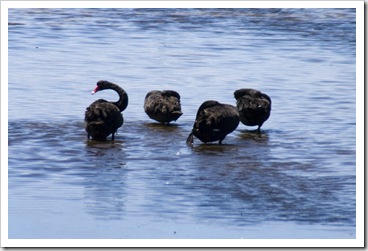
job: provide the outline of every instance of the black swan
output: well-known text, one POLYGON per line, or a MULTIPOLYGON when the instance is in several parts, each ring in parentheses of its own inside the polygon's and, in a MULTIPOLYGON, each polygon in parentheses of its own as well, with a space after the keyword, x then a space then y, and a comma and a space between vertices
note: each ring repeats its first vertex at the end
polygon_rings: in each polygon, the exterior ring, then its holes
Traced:
POLYGON ((151 91, 146 95, 144 103, 144 109, 147 115, 152 119, 157 121, 161 123, 169 123, 172 121, 176 121, 183 113, 181 112, 180 95, 176 91, 170 90, 165 90, 163 91, 151 91))
POLYGON ((269 118, 271 110, 271 98, 267 95, 257 90, 253 89, 239 89, 234 92, 234 96, 237 101, 237 108, 239 112, 240 121, 245 125, 250 126, 254 126, 259 125, 257 130, 259 134, 260 129, 264 122, 269 118))
POLYGON ((95 140, 106 140, 106 137, 112 134, 112 140, 114 140, 117 129, 122 126, 124 121, 121 112, 125 110, 128 104, 128 95, 122 88, 115 84, 108 81, 101 80, 97 82, 97 87, 91 92, 94 94, 99 91, 109 89, 115 90, 119 95, 119 100, 116 102, 110 102, 103 99, 99 99, 95 101, 86 109, 85 114, 85 129, 87 133, 88 140, 91 136, 95 140))
POLYGON ((226 137, 226 135, 232 132, 236 129, 239 124, 239 116, 238 112, 234 106, 226 104, 222 104, 216 101, 210 100, 204 102, 199 108, 197 112, 196 119, 194 123, 192 131, 187 139, 187 144, 193 144, 193 135, 205 143, 219 140, 219 144, 222 144, 222 140, 226 137))

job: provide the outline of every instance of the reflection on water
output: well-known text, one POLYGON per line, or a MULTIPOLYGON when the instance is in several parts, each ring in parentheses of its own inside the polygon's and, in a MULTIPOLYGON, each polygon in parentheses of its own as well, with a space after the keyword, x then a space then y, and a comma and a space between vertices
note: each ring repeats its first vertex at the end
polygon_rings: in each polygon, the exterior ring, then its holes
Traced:
MULTIPOLYGON (((325 223, 354 224, 354 204, 345 205, 340 196, 345 196, 349 186, 354 187, 354 175, 346 176, 329 176, 315 177, 304 174, 317 169, 323 172, 323 167, 317 162, 309 164, 305 161, 291 161, 273 155, 271 149, 287 148, 287 141, 281 145, 274 145, 271 134, 277 137, 275 133, 266 130, 259 134, 253 131, 241 130, 229 137, 226 144, 198 144, 191 147, 185 144, 186 131, 179 125, 167 126, 156 124, 139 122, 135 124, 127 122, 125 131, 119 133, 118 140, 101 142, 87 141, 81 123, 75 122, 69 125, 63 124, 54 125, 45 123, 22 122, 9 124, 9 147, 18 154, 9 156, 9 164, 10 168, 21 160, 29 162, 9 170, 10 180, 22 180, 19 178, 50 179, 73 186, 83 186, 83 199, 86 212, 94 215, 97 220, 122 220, 130 214, 146 217, 165 215, 166 219, 180 219, 184 215, 190 215, 201 222, 216 221, 239 226, 253 224, 265 221, 290 221, 314 223, 325 223), (30 150, 36 145, 47 147, 35 152, 30 150), (65 136, 58 139, 46 137, 57 133, 65 136), (135 140, 129 135, 139 135, 144 141, 135 140), (27 139, 24 135, 33 135, 27 139)), ((17 183, 10 183, 10 190, 17 183)))
MULTIPOLYGON (((355 238, 355 137, 355 92, 355 13, 347 9, 243 9, 236 10, 214 9, 153 9, 12 9, 9 16, 9 238, 118 238, 129 237, 182 238, 216 238, 260 238, 264 236, 294 238, 294 230, 304 237, 355 238), (273 101, 273 112, 258 134, 254 128, 241 125, 226 137, 222 144, 204 144, 195 139, 193 147, 184 142, 191 131, 197 109, 204 100, 215 99, 222 103, 235 104, 234 90, 247 87, 259 89, 270 95, 273 101), (108 140, 104 142, 88 141, 83 126, 84 110, 95 98, 89 94, 98 79, 107 79, 120 85, 128 92, 130 104, 124 114, 125 124, 118 130, 115 141, 108 140), (170 125, 163 125, 150 120, 143 110, 144 97, 151 89, 176 89, 182 97, 183 116, 170 125), (272 222, 285 231, 270 234, 265 224, 272 222), (303 226, 299 233, 296 226, 303 226), (101 229, 108 222, 109 226, 101 229)), ((101 99, 116 100, 116 93, 100 92, 101 99)))
POLYGON ((127 173, 120 170, 125 167, 125 163, 120 163, 115 167, 99 167, 93 175, 85 177, 83 182, 84 188, 84 201, 86 212, 93 215, 98 220, 108 220, 113 221, 122 219, 124 215, 125 204, 127 203, 125 185, 127 181, 127 173))

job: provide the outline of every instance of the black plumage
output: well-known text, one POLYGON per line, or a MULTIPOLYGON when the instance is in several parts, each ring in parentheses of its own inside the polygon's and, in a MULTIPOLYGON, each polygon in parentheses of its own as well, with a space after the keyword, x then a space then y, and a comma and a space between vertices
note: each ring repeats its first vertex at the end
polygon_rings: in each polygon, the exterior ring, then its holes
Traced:
POLYGON ((110 102, 103 99, 99 99, 95 101, 86 109, 85 114, 85 131, 86 129, 88 140, 91 136, 95 140, 105 140, 112 133, 112 140, 114 140, 117 129, 123 125, 124 120, 121 112, 125 110, 128 104, 128 96, 126 92, 119 86, 108 81, 101 80, 97 82, 97 86, 92 92, 92 94, 102 90, 111 89, 116 91, 119 96, 119 100, 115 102, 110 102))
POLYGON ((183 114, 181 110, 180 95, 176 91, 170 90, 159 91, 155 90, 156 91, 151 91, 146 95, 144 103, 144 110, 148 116, 152 119, 157 121, 161 123, 170 123, 171 121, 175 121, 183 114))
POLYGON ((237 107, 239 114, 240 120, 244 125, 251 126, 258 126, 258 132, 260 132, 260 129, 264 122, 270 117, 271 107, 271 98, 267 95, 257 90, 253 89, 239 89, 234 92, 234 96, 237 101, 237 107))
POLYGON ((209 100, 202 103, 197 112, 196 119, 194 123, 192 131, 187 139, 187 143, 193 144, 193 135, 199 139, 204 143, 216 141, 218 140, 220 145, 225 137, 236 129, 239 123, 239 116, 238 112, 234 106, 226 104, 222 104, 213 100, 209 100))

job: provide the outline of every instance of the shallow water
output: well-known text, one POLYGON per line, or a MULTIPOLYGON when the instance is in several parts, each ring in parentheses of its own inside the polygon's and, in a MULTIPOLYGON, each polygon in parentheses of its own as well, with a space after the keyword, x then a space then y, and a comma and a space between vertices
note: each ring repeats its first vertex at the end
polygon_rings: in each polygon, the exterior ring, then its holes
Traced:
POLYGON ((356 178, 355 145, 355 9, 73 9, 9 9, 9 162, 9 238, 273 238, 355 238, 356 178), (184 143, 193 124, 197 108, 204 100, 213 99, 234 105, 233 91, 240 88, 255 88, 270 95, 273 103, 270 119, 264 123, 260 136, 251 128, 240 124, 236 131, 226 137, 223 145, 203 144, 196 138, 193 148, 184 143), (115 141, 97 142, 87 140, 83 125, 84 109, 97 98, 115 100, 118 96, 109 90, 90 95, 99 79, 109 80, 122 86, 129 95, 129 107, 123 112, 125 123, 119 130, 115 141), (147 92, 154 89, 174 89, 180 93, 184 115, 170 126, 163 126, 149 119, 143 109, 143 101, 147 92))

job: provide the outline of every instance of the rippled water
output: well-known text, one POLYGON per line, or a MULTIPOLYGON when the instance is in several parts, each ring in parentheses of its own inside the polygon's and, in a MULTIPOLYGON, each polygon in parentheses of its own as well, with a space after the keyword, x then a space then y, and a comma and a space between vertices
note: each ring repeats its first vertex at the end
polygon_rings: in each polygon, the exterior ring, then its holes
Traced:
POLYGON ((9 9, 9 161, 9 238, 277 238, 355 238, 356 213, 355 94, 355 9, 9 9), (185 140, 190 132, 198 106, 205 100, 213 99, 234 105, 233 91, 240 88, 256 88, 269 95, 273 102, 271 116, 263 126, 261 135, 254 133, 253 129, 240 124, 237 130, 225 138, 224 145, 195 143, 194 148, 186 145, 185 140), (83 126, 84 109, 97 98, 116 100, 118 95, 110 91, 89 95, 100 78, 120 84, 129 94, 129 106, 123 113, 125 122, 118 132, 115 142, 88 142, 83 126), (143 112, 143 101, 146 93, 154 89, 175 89, 182 97, 183 116, 171 126, 158 125, 143 112))

